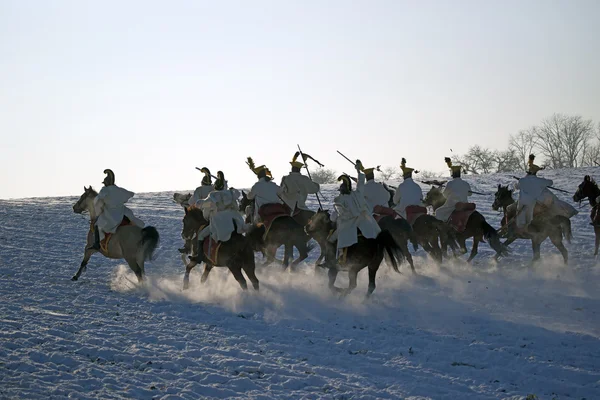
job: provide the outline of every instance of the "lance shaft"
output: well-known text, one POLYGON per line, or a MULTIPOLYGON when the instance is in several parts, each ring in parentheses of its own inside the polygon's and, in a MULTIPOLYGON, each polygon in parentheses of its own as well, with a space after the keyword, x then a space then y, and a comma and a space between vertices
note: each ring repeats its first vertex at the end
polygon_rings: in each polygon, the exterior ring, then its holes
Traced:
MULTIPOLYGON (((570 192, 565 190, 560 189, 552 186, 548 186, 549 189, 552 189, 563 193, 570 194, 570 192)), ((520 180, 521 178, 514 176, 512 177, 515 179, 520 180)))
POLYGON ((352 164, 352 165, 356 166, 356 162, 354 162, 351 160, 346 156, 338 150, 336 150, 338 154, 339 154, 352 164))
MULTIPOLYGON (((298 143, 297 145, 298 149, 302 158, 304 162, 304 166, 307 172, 307 174, 310 180, 312 181, 312 178, 305 159, 304 156, 304 154, 301 149, 298 143)), ((315 193, 317 200, 319 204, 320 209, 323 210, 323 209, 318 193, 319 192, 315 193)))

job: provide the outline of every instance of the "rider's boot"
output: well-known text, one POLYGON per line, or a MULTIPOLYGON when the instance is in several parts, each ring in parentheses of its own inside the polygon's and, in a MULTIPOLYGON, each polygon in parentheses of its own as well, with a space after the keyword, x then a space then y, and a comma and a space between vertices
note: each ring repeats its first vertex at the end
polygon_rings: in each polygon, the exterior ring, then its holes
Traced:
POLYGON ((325 268, 335 268, 337 269, 339 267, 336 255, 337 251, 336 246, 334 243, 328 242, 326 244, 324 262, 318 265, 325 268))

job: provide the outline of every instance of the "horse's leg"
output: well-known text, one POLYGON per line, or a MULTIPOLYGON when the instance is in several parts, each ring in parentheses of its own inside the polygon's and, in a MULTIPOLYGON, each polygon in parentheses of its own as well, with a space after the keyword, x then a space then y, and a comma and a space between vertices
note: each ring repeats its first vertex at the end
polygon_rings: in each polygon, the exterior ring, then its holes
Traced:
POLYGON ((483 239, 484 238, 479 235, 475 235, 473 238, 473 243, 471 253, 467 261, 469 263, 471 262, 478 253, 478 248, 479 242, 483 240, 483 239))
POLYGON ((460 249, 460 253, 463 255, 467 253, 468 251, 466 245, 466 239, 465 235, 457 235, 457 241, 459 245, 460 249))
POLYGON ((77 281, 81 275, 86 269, 87 265, 92 254, 93 254, 97 251, 94 250, 85 250, 84 255, 84 257, 77 272, 71 279, 73 281, 77 281))
POLYGON ((566 266, 568 263, 568 251, 564 245, 562 241, 562 233, 559 231, 555 231, 550 234, 549 237, 551 241, 555 246, 561 253, 563 257, 564 263, 566 266))
POLYGON ((290 259, 292 259, 293 255, 293 249, 294 247, 290 240, 286 240, 284 244, 284 251, 283 266, 286 270, 290 263, 290 259))
POLYGON ((144 276, 143 269, 138 265, 136 260, 131 260, 126 259, 126 261, 135 274, 138 279, 139 283, 143 282, 144 276))
POLYGON ((245 262, 242 267, 243 271, 244 271, 251 282, 253 286, 254 290, 258 291, 259 289, 259 281, 255 274, 255 266, 253 258, 252 257, 252 262, 245 262))
POLYGON ((243 290, 247 290, 247 283, 241 271, 242 271, 240 266, 236 264, 237 265, 229 266, 229 269, 233 275, 236 280, 239 284, 243 290))
POLYGON ((434 238, 436 239, 430 241, 431 252, 430 253, 435 261, 440 264, 443 262, 443 252, 438 243, 439 239, 441 242, 441 238, 434 238))
POLYGON ((369 284, 368 285, 367 297, 370 297, 374 291, 376 287, 376 274, 378 270, 379 266, 380 265, 374 265, 376 264, 372 263, 368 265, 369 284))
POLYGON ((268 244, 265 250, 266 259, 262 264, 263 267, 267 266, 276 260, 275 256, 277 250, 277 246, 272 244, 268 244))
POLYGON ((597 256, 600 245, 600 227, 594 226, 595 238, 595 249, 594 256, 597 256))
POLYGON ((208 263, 205 262, 205 267, 203 273, 201 277, 201 283, 205 283, 207 280, 210 273, 214 266, 212 264, 208 263))
POLYGON ((183 284, 183 290, 187 290, 189 287, 189 276, 191 271, 198 263, 195 261, 190 261, 190 262, 186 264, 186 270, 184 275, 183 284))
POLYGON ((537 236, 532 239, 532 244, 533 256, 532 263, 534 263, 540 259, 541 255, 540 253, 541 249, 541 244, 542 240, 540 240, 537 236))
POLYGON ((353 290, 357 287, 357 277, 359 270, 358 268, 353 268, 348 271, 349 281, 349 285, 347 289, 343 291, 343 295, 345 296, 347 295, 353 290))
POLYGON ((329 268, 328 273, 328 288, 334 292, 339 292, 340 290, 339 288, 335 287, 335 281, 337 277, 338 271, 337 269, 333 268, 329 268))
POLYGON ((401 240, 399 243, 399 247, 400 247, 402 252, 404 253, 414 275, 415 273, 416 275, 416 269, 415 271, 412 255, 409 250, 408 246, 408 242, 405 238, 405 240, 401 240))

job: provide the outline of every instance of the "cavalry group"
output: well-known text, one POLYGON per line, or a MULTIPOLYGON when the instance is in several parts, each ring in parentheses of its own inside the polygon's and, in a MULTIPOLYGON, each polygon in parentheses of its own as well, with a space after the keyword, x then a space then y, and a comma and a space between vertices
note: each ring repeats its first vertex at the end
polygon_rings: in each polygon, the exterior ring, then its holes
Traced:
MULTIPOLYGON (((196 208, 201 210, 208 224, 200 230, 195 238, 201 244, 209 237, 217 243, 227 242, 234 231, 242 235, 253 225, 270 223, 280 214, 300 216, 301 223, 306 226, 314 213, 306 204, 308 195, 318 195, 321 187, 301 171, 310 155, 296 152, 292 159, 290 173, 282 178, 280 184, 275 183, 269 169, 264 165, 256 166, 252 158, 248 157, 247 164, 258 179, 247 194, 247 199, 253 203, 240 212, 239 201, 241 194, 237 189, 229 188, 222 170, 213 177, 208 168, 200 169, 204 176, 200 185, 183 205, 188 210, 196 208)), ((343 173, 339 178, 339 195, 334 199, 331 220, 335 225, 327 240, 327 247, 321 250, 325 260, 322 266, 340 269, 339 260, 341 251, 356 244, 361 236, 367 239, 376 238, 382 231, 377 217, 390 216, 414 223, 415 217, 424 213, 424 202, 421 188, 413 179, 413 173, 419 173, 406 165, 406 160, 402 157, 401 168, 403 180, 393 193, 384 184, 374 180, 375 168, 365 168, 359 159, 355 162, 356 178, 343 173)), ((549 189, 554 182, 536 175, 542 168, 534 164, 535 156, 530 155, 527 173, 516 184, 519 194, 514 220, 508 226, 509 236, 526 235, 535 213, 541 207, 548 216, 560 215, 569 219, 577 213, 575 208, 559 199, 549 189)), ((111 170, 105 170, 106 176, 103 187, 94 200, 95 216, 94 242, 87 249, 100 251, 108 234, 114 234, 124 221, 142 228, 144 224, 125 204, 135 194, 116 185, 114 174, 111 170)), ((435 219, 451 224, 453 213, 469 204, 469 198, 473 193, 469 184, 461 178, 462 166, 453 164, 451 158, 444 158, 452 177, 445 185, 443 192, 445 203, 434 211, 435 219)), ((192 247, 188 240, 180 252, 188 254, 192 247)), ((192 258, 202 259, 204 255, 192 254, 192 258)))

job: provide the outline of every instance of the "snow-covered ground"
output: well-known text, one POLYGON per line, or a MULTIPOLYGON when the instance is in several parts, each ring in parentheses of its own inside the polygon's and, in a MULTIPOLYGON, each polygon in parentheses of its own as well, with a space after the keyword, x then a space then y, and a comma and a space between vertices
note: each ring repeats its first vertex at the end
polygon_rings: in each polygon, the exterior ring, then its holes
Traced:
MULTIPOLYGON (((296 275, 281 271, 277 265, 257 270, 261 292, 243 292, 226 269, 214 269, 206 285, 200 284, 200 270, 192 274, 190 291, 181 291, 184 270, 179 254, 182 209, 172 202, 172 192, 137 195, 131 205, 137 215, 160 231, 161 241, 156 260, 146 265, 148 285, 138 287, 135 276, 125 263, 95 255, 78 283, 70 280, 81 261, 88 221, 71 211, 76 197, 0 201, 0 398, 186 398, 306 398, 521 399, 533 394, 540 399, 600 399, 600 270, 593 256, 593 235, 587 202, 573 220, 574 241, 569 246, 570 266, 563 266, 557 250, 548 242, 543 244, 541 265, 530 268, 531 251, 529 242, 521 241, 512 244, 513 254, 495 265, 489 247, 483 243, 473 266, 460 261, 434 265, 420 249, 415 257, 418 276, 412 276, 405 265, 402 276, 382 265, 373 298, 365 302, 367 271, 360 272, 358 288, 347 298, 339 299, 328 292, 324 272, 315 275, 312 265, 304 265, 296 275)), ((600 176, 600 168, 541 172, 555 181, 555 186, 574 192, 586 172, 600 176)), ((497 184, 514 182, 510 174, 466 177, 476 191, 493 193, 497 184)), ((492 196, 476 196, 479 209, 494 226, 499 226, 500 215, 491 210, 492 196)), ((335 186, 324 189, 326 199, 333 199, 335 186)), ((339 274, 338 286, 347 284, 345 274, 339 274)), ((311 261, 318 257, 318 250, 312 251, 311 261)))

